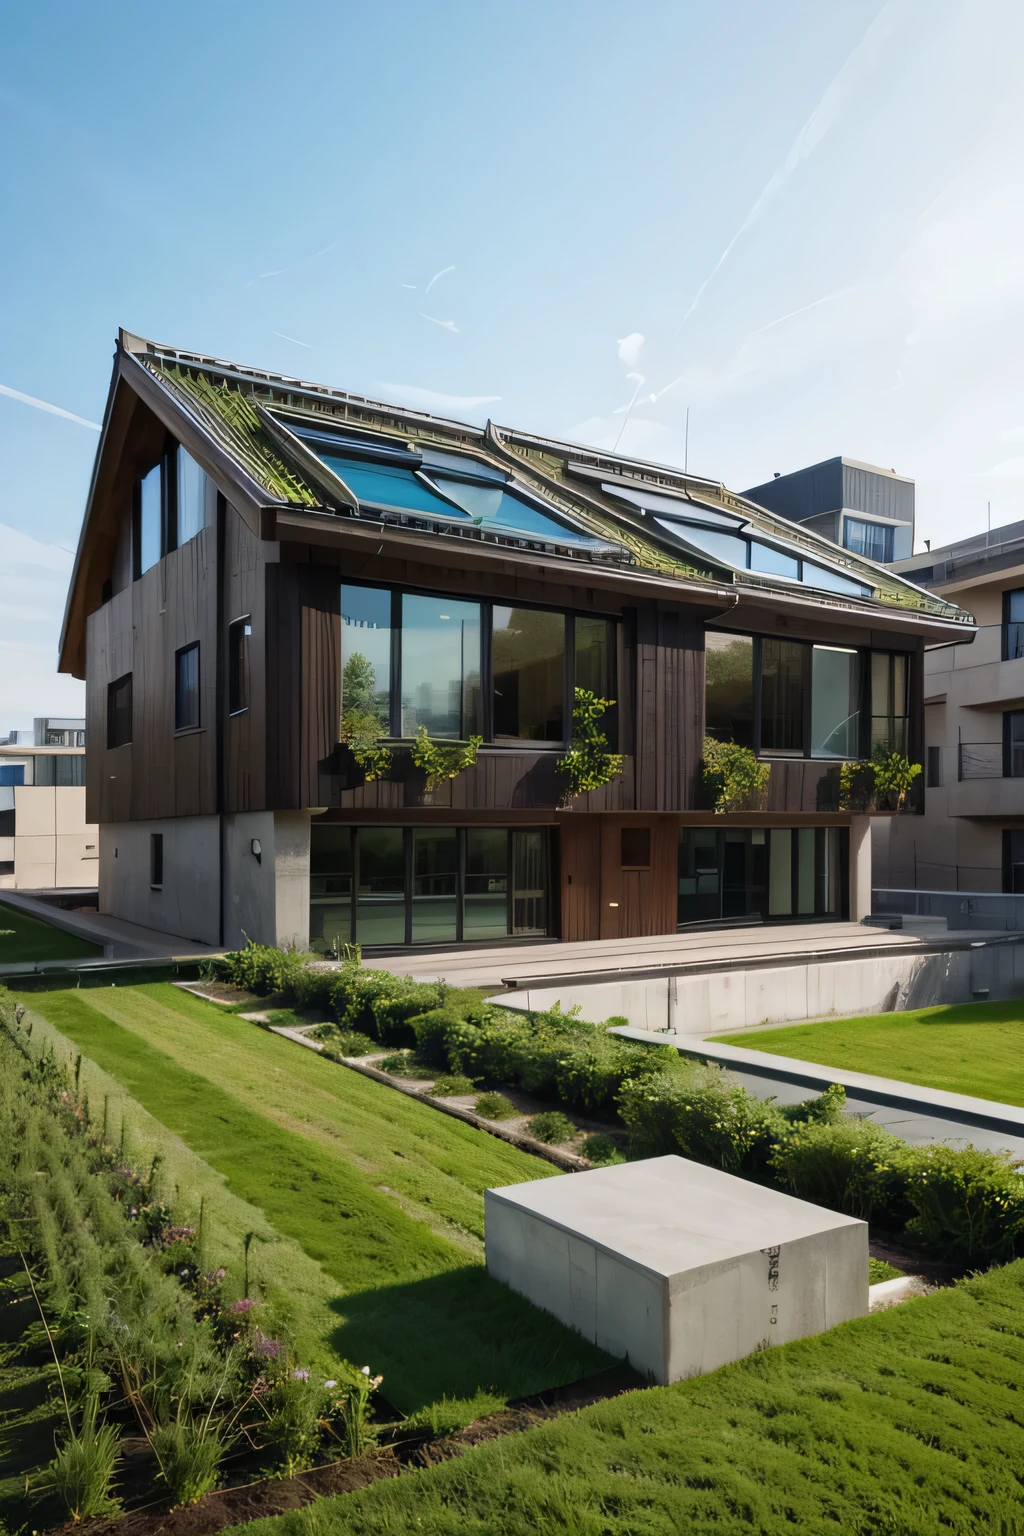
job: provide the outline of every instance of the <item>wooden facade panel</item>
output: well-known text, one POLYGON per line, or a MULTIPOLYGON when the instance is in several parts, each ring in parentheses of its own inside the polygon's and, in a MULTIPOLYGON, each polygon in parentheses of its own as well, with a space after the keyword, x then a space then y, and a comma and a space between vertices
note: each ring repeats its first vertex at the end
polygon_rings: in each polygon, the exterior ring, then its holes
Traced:
POLYGON ((677 924, 678 852, 679 821, 671 816, 656 817, 646 821, 641 816, 631 816, 627 819, 605 816, 600 818, 600 857, 599 932, 595 936, 603 939, 637 937, 674 932, 677 924), (650 866, 645 869, 622 867, 622 833, 624 826, 632 830, 647 827, 650 833, 650 866))
MULTIPOLYGON (((225 572, 222 643, 226 646, 231 623, 248 616, 250 622, 248 707, 240 712, 226 715, 224 750, 224 802, 227 812, 267 809, 266 786, 266 690, 268 637, 265 594, 266 545, 257 538, 239 512, 228 503, 224 508, 224 558, 225 572)), ((230 703, 225 697, 225 712, 230 703)))
POLYGON ((298 809, 302 806, 301 787, 301 614, 299 592, 299 566, 284 562, 265 567, 266 635, 265 655, 266 671, 266 734, 265 745, 267 804, 276 809, 298 809))
POLYGON ((559 856, 561 887, 561 938, 566 941, 597 939, 600 935, 601 889, 601 843, 600 824, 595 818, 567 819, 561 824, 559 832, 559 856))
POLYGON ((333 753, 338 742, 341 707, 341 633, 340 584, 336 567, 311 565, 299 568, 301 671, 300 804, 307 806, 319 805, 320 764, 333 753))
POLYGON ((694 803, 697 769, 700 758, 703 727, 704 690, 703 626, 695 612, 658 602, 636 609, 636 774, 635 803, 638 811, 686 810, 694 803))

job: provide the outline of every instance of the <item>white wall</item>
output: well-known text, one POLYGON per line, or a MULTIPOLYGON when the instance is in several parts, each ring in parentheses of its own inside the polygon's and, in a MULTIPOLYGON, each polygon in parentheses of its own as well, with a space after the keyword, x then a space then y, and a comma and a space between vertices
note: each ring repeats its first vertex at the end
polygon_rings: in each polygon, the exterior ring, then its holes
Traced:
POLYGON ((15 864, 14 877, 3 877, 2 883, 20 889, 93 886, 98 882, 99 829, 85 821, 85 788, 76 786, 47 787, 29 785, 9 788, 0 792, 4 797, 13 796, 15 827, 12 853, 0 853, 0 859, 13 857, 15 864))

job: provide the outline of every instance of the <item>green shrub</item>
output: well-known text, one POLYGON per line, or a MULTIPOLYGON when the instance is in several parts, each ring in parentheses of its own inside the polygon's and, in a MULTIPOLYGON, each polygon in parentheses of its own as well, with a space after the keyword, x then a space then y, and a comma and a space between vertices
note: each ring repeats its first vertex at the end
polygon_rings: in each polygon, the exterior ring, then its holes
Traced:
POLYGON ((631 1155, 643 1158, 674 1153, 734 1173, 759 1174, 786 1125, 775 1106, 750 1096, 718 1067, 684 1063, 682 1069, 625 1083, 619 1097, 620 1116, 630 1132, 631 1155))
POLYGON ((828 1124, 839 1123, 845 1117, 846 1091, 842 1085, 833 1084, 817 1097, 796 1104, 778 1106, 780 1115, 789 1123, 794 1124, 809 1122, 828 1124))
POLYGON ((436 1079, 431 1090, 432 1095, 436 1097, 448 1097, 468 1095, 473 1092, 475 1086, 471 1079, 463 1075, 453 1074, 446 1074, 436 1079))
POLYGON ((869 1257, 868 1265, 869 1273, 869 1284, 873 1285, 885 1282, 893 1279, 902 1278, 903 1272, 894 1266, 883 1260, 869 1257))
POLYGON ((480 1095, 476 1101, 475 1108, 477 1114, 486 1119, 499 1120, 513 1117, 519 1114, 519 1110, 503 1095, 496 1092, 489 1092, 480 1095))
POLYGON ((310 1031, 310 1037, 331 1047, 333 1053, 340 1057, 360 1057, 370 1054, 379 1048, 377 1042, 364 1033, 353 1030, 344 1030, 332 1023, 324 1023, 310 1031))
POLYGON ((269 1398, 267 1424, 264 1432, 268 1443, 280 1455, 282 1473, 289 1477, 308 1466, 317 1452, 321 1435, 321 1415, 325 1405, 325 1391, 312 1380, 310 1372, 301 1370, 283 1374, 274 1384, 269 1398))
POLYGON ((59 1448, 47 1471, 47 1481, 61 1500, 74 1522, 116 1512, 120 1504, 112 1495, 113 1480, 119 1458, 119 1433, 113 1425, 97 1426, 94 1410, 83 1425, 80 1433, 70 1433, 59 1448))
POLYGON ((872 1122, 846 1118, 838 1123, 812 1122, 797 1127, 781 1139, 770 1160, 780 1186, 801 1198, 862 1219, 882 1219, 890 1226, 901 1226, 907 1213, 905 1198, 905 1161, 909 1150, 903 1141, 872 1122))
POLYGON ((221 962, 223 978, 232 984, 261 996, 282 993, 290 996, 308 958, 295 951, 286 951, 250 942, 242 950, 226 954, 221 962))
POLYGON ((449 1036, 456 1037, 463 1019, 456 1010, 448 1006, 439 1006, 413 1016, 408 1022, 423 1060, 441 1066, 449 1064, 449 1036))
POLYGON ((376 1063, 378 1069, 392 1075, 414 1080, 430 1080, 434 1075, 432 1069, 423 1066, 411 1050, 403 1050, 392 1054, 376 1063))
POLYGON ((1013 1257, 1024 1249, 1024 1179, 1014 1168, 1011 1154, 984 1151, 971 1146, 961 1149, 941 1145, 908 1149, 902 1161, 906 1199, 916 1213, 907 1223, 907 1234, 933 1250, 953 1258, 975 1263, 989 1263, 1013 1257))
POLYGON ((528 1127, 530 1133, 535 1139, 550 1145, 560 1145, 572 1139, 577 1134, 577 1127, 566 1115, 559 1111, 547 1111, 531 1117, 528 1127))
POLYGON ((624 1155, 616 1139, 609 1134, 599 1133, 589 1136, 585 1139, 580 1150, 590 1162, 598 1166, 617 1164, 625 1161, 624 1155))
POLYGON ((176 1505, 192 1504, 216 1487, 220 1465, 227 1447, 207 1415, 196 1421, 182 1419, 158 1426, 150 1434, 150 1443, 160 1468, 160 1474, 176 1505))

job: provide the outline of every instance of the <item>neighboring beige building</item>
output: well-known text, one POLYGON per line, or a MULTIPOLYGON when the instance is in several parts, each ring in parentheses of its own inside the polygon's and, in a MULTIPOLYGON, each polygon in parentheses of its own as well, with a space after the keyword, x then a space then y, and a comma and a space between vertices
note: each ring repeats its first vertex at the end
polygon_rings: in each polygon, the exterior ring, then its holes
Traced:
POLYGON ((1024 892, 1024 521, 894 564, 899 574, 972 612, 979 627, 973 643, 929 648, 925 654, 925 815, 876 820, 873 829, 874 886, 976 892, 1024 892))
POLYGON ((0 889, 39 890, 43 889, 97 887, 98 881, 99 828, 85 822, 85 747, 37 746, 0 743, 0 889))

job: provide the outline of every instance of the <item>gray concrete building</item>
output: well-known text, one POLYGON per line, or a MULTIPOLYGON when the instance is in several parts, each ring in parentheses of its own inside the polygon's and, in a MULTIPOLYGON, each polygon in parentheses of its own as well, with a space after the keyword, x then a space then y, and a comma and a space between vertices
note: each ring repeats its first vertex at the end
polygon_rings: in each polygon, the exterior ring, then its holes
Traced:
POLYGON ((773 478, 744 492, 744 496, 771 512, 808 527, 851 553, 884 563, 898 561, 913 554, 915 509, 915 481, 890 470, 841 456, 786 474, 775 474, 773 478))

